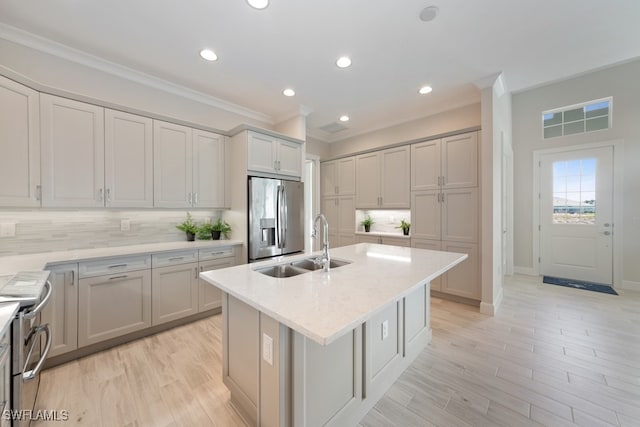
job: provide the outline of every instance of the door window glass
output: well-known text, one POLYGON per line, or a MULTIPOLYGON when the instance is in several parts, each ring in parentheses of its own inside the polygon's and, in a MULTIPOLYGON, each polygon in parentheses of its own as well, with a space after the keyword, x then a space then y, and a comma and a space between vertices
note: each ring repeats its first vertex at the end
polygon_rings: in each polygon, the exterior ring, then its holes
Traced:
POLYGON ((564 161, 553 162, 553 224, 595 224, 596 206, 596 158, 587 158, 564 161))

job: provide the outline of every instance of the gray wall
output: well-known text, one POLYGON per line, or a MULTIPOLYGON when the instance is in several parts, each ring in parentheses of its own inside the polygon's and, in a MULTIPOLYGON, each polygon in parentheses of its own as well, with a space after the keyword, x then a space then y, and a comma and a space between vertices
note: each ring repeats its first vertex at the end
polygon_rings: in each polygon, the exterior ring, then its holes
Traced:
POLYGON ((630 62, 513 95, 514 191, 514 227, 515 231, 514 248, 514 265, 524 270, 533 268, 533 233, 532 228, 533 194, 533 151, 537 150, 620 139, 624 140, 624 161, 622 165, 615 165, 616 173, 622 173, 624 181, 622 192, 624 197, 613 209, 622 209, 622 233, 618 224, 615 238, 623 240, 623 280, 640 285, 640 264, 637 257, 640 251, 640 166, 640 102, 640 59, 630 62), (602 98, 612 96, 612 128, 607 130, 543 140, 541 133, 541 112, 547 110, 602 98))

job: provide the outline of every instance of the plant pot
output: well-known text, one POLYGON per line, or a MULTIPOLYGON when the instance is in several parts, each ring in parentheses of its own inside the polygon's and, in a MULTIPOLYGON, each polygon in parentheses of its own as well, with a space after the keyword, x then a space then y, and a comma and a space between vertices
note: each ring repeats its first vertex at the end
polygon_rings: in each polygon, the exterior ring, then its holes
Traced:
POLYGON ((190 233, 188 232, 186 233, 187 237, 187 241, 195 241, 195 233, 190 233))
POLYGON ((408 227, 407 229, 403 229, 403 233, 405 236, 409 236, 410 229, 408 227))
POLYGON ((370 232, 370 227, 372 226, 368 225, 364 225, 365 232, 370 232))
POLYGON ((221 231, 212 231, 212 239, 215 240, 220 240, 221 235, 221 231))

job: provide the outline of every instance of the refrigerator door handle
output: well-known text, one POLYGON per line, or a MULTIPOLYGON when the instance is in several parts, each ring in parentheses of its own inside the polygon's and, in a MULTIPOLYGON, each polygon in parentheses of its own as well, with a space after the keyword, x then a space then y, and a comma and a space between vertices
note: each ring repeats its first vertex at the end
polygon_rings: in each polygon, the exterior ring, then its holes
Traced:
POLYGON ((277 184, 276 191, 276 248, 282 248, 281 239, 282 218, 281 214, 282 204, 281 196, 282 186, 277 184))
POLYGON ((282 201, 281 205, 282 213, 282 217, 281 230, 282 234, 280 242, 283 249, 286 247, 287 233, 288 216, 287 201, 286 187, 282 186, 282 201))

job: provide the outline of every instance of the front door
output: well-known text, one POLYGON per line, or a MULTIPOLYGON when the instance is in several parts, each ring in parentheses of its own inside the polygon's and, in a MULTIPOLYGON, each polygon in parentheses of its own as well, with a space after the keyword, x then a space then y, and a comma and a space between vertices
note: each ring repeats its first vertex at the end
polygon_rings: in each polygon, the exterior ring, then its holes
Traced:
POLYGON ((613 146, 545 154, 540 156, 540 251, 542 274, 557 277, 594 282, 613 285, 613 146))

